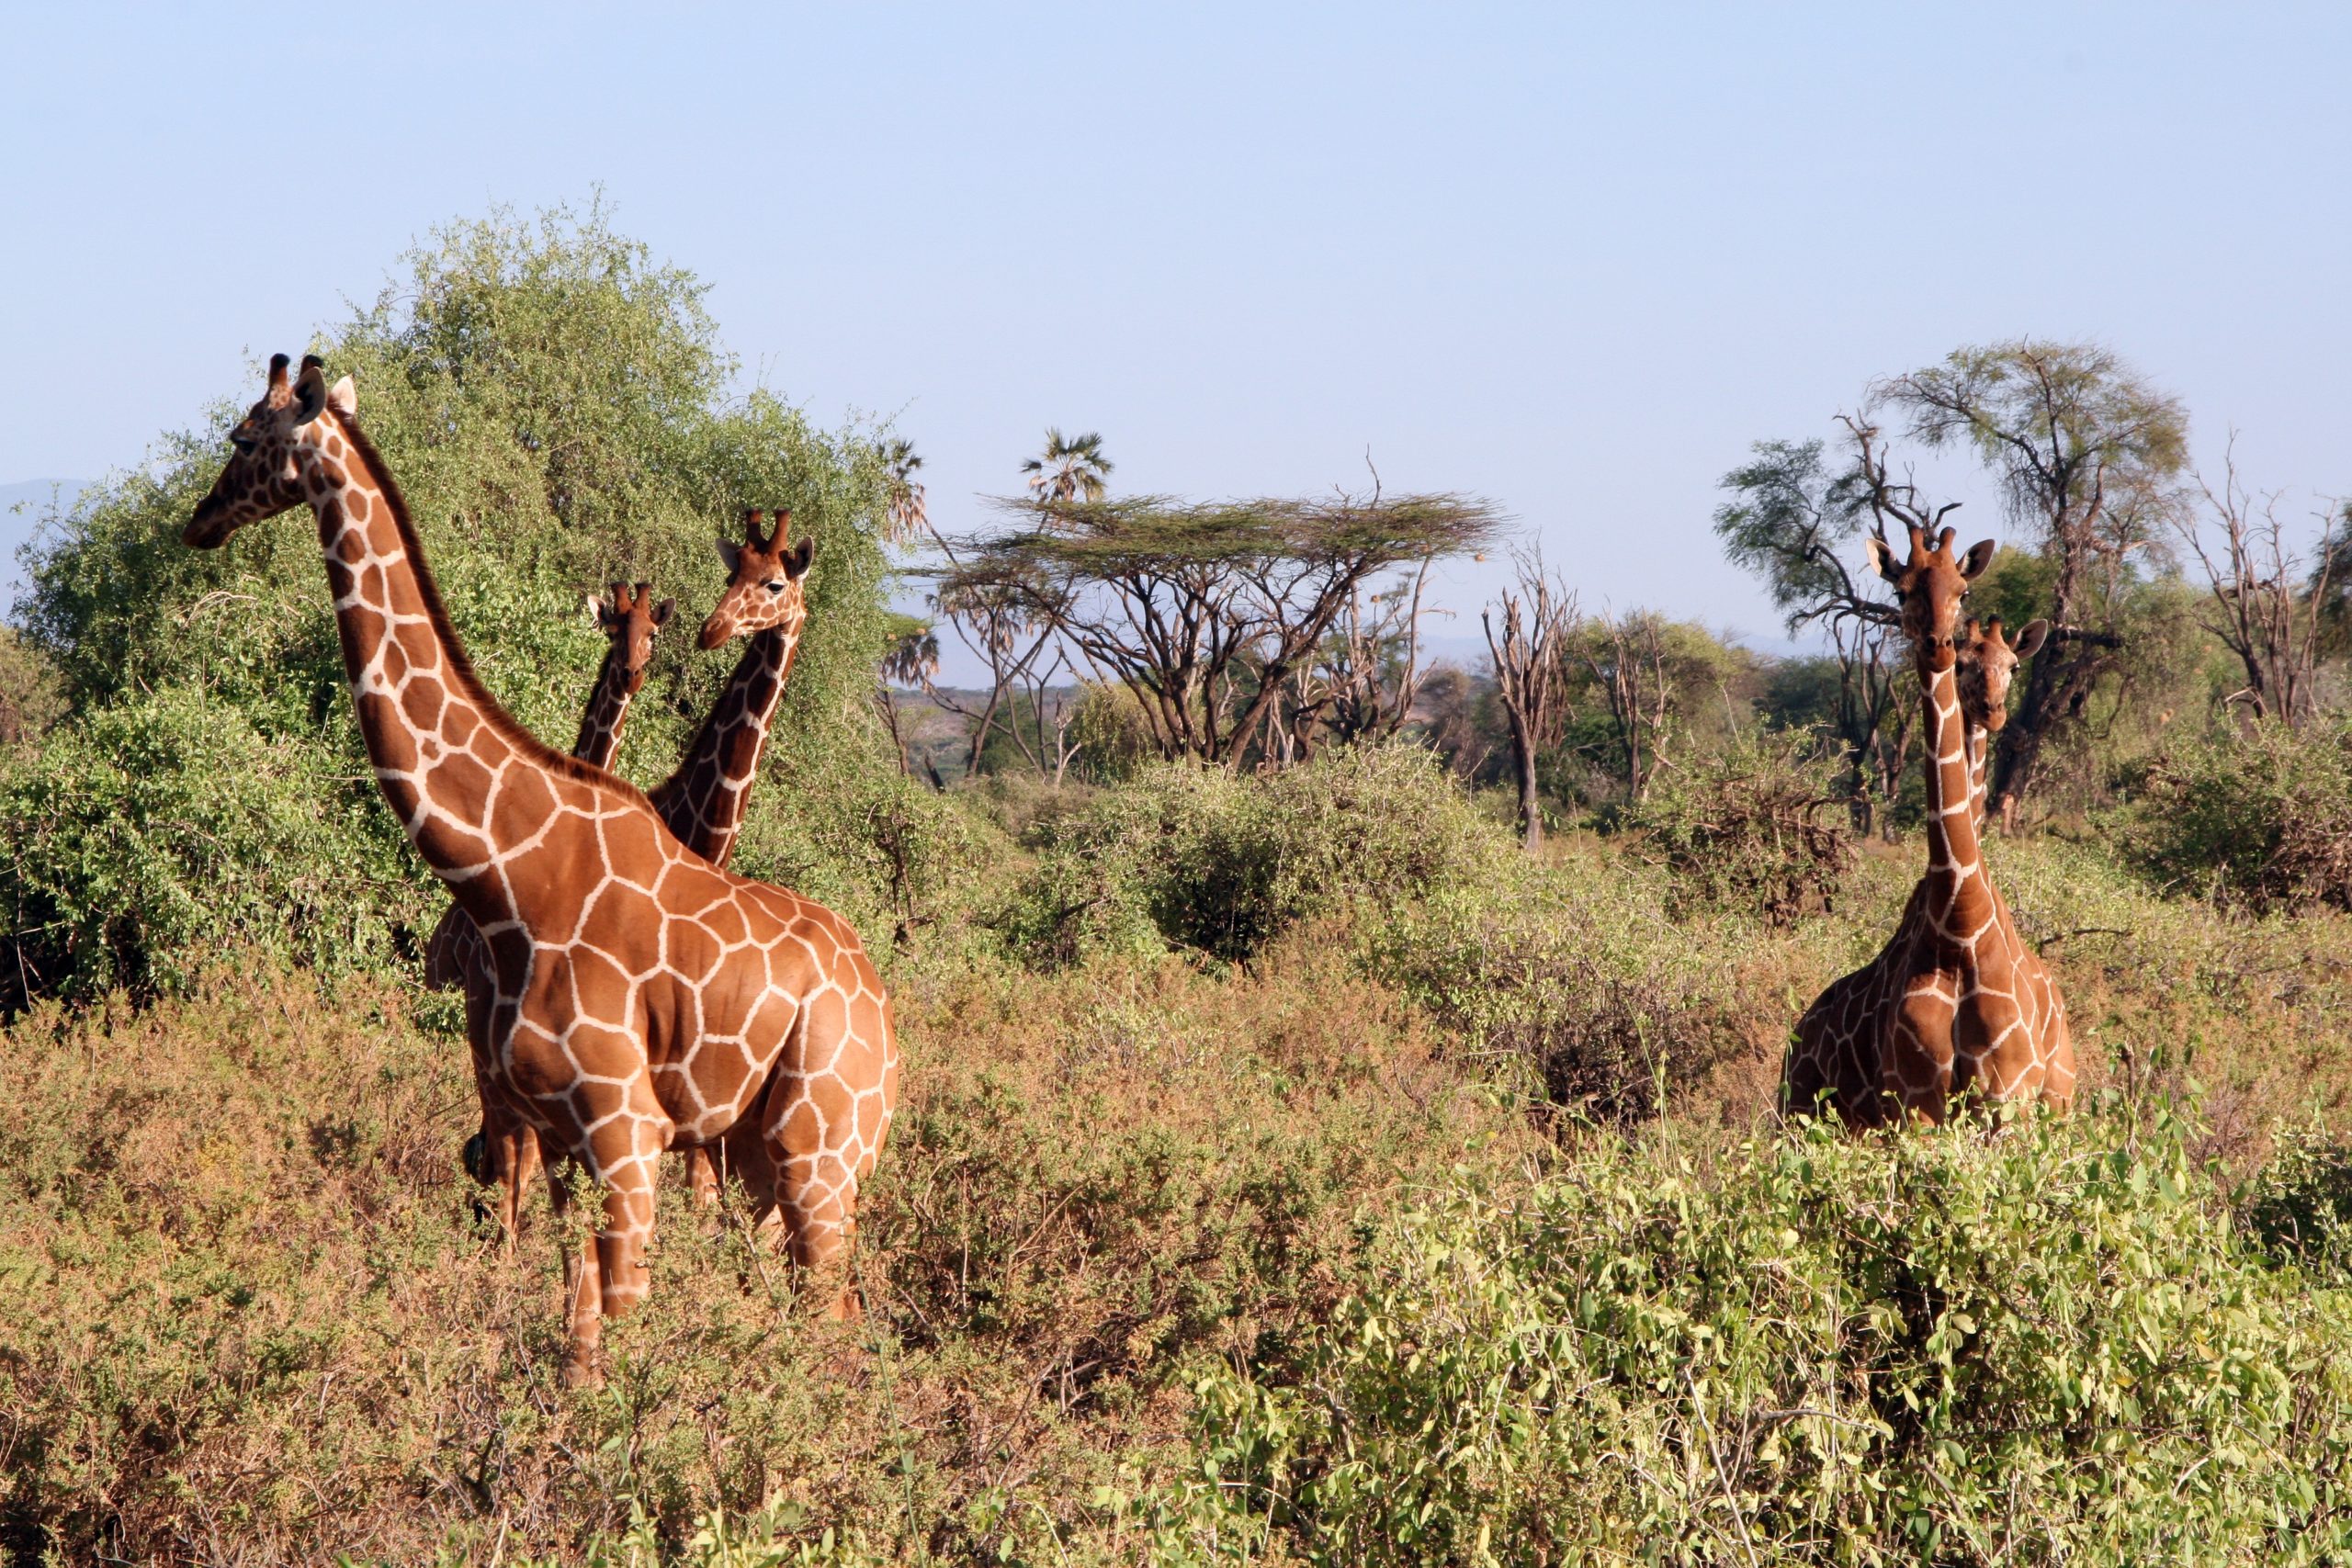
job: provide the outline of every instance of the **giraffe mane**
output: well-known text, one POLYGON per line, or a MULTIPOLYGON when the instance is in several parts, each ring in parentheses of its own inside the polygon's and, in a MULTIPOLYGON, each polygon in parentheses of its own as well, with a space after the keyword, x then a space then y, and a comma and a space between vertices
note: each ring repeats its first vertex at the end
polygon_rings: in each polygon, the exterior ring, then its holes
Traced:
POLYGON ((414 581, 448 666, 447 678, 478 707, 493 732, 530 761, 574 781, 614 789, 634 803, 653 809, 643 792, 621 778, 548 745, 515 719, 482 684, 451 624, 403 495, 393 474, 352 416, 329 411, 379 486, 402 544, 417 562, 414 581))

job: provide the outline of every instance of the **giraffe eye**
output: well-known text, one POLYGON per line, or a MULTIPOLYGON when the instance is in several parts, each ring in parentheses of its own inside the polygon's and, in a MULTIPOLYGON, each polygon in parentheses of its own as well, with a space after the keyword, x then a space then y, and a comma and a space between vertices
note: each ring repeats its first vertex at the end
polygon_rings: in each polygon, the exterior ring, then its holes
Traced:
POLYGON ((233 448, 240 454, 251 454, 254 448, 255 443, 252 437, 241 434, 232 434, 230 439, 233 448))
POLYGON ((772 581, 764 584, 771 595, 778 595, 783 592, 786 586, 785 582, 781 581, 772 581))

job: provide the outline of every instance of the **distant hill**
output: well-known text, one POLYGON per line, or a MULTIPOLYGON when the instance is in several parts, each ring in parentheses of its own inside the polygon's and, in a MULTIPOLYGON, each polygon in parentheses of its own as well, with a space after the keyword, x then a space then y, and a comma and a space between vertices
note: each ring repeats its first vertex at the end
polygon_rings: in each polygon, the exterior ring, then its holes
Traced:
POLYGON ((37 479, 0 484, 0 616, 8 614, 24 580, 18 552, 31 538, 53 497, 62 507, 70 507, 85 487, 81 481, 63 479, 37 479))

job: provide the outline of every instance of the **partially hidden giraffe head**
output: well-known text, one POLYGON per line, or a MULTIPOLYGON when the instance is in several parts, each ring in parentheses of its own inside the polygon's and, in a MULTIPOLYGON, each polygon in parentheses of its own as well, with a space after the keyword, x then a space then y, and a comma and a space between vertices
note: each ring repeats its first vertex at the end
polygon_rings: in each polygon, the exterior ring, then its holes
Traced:
POLYGON ((791 513, 780 510, 773 513, 774 532, 763 538, 761 521, 771 514, 756 509, 745 513, 745 538, 740 545, 722 536, 718 542, 718 553, 729 574, 729 582, 701 628, 699 642, 703 650, 716 649, 731 638, 781 626, 797 638, 808 615, 803 581, 813 558, 813 538, 804 538, 797 547, 786 544, 791 513))
POLYGON ((1985 570, 1996 547, 1992 540, 1980 541, 1962 555, 1953 553, 1954 530, 1948 527, 1933 539, 1917 525, 1909 529, 1911 551, 1908 561, 1897 561, 1886 542, 1874 535, 1864 540, 1871 565, 1895 591, 1903 630, 1912 643, 1916 660, 1936 673, 1951 670, 1955 661, 1961 622, 1961 607, 1972 582, 1985 570))
POLYGON ((609 600, 592 594, 584 595, 584 610, 614 645, 633 692, 638 688, 651 657, 655 637, 674 613, 674 601, 665 598, 657 604, 651 599, 649 583, 639 582, 632 586, 623 582, 611 584, 609 600))
POLYGON ((2043 647, 2051 623, 2039 618, 2027 624, 2012 643, 2005 637, 2002 618, 1996 615, 1981 626, 1973 616, 1963 626, 1957 655, 1958 694, 1964 720, 1970 727, 1998 734, 2007 718, 2007 694, 2017 664, 2043 647))
POLYGON ((299 374, 289 379, 288 355, 273 355, 266 393, 231 431, 232 457, 184 530, 183 542, 197 548, 217 548, 239 527, 285 512, 306 500, 303 468, 306 455, 316 456, 328 433, 322 416, 331 411, 337 418, 349 419, 356 410, 356 391, 347 375, 330 388, 323 378, 323 362, 315 355, 304 355, 299 374))

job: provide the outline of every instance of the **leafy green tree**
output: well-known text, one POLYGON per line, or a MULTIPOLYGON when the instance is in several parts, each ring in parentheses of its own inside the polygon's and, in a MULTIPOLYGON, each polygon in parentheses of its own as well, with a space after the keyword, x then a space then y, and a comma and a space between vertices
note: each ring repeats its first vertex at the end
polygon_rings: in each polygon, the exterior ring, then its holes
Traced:
MULTIPOLYGON (((817 541, 808 625, 768 755, 794 786, 760 791, 754 808, 798 826, 747 832, 745 871, 799 880, 819 897, 857 902, 854 880, 808 850, 872 773, 895 773, 870 696, 886 631, 882 547, 892 482, 878 432, 825 433, 764 389, 741 396, 697 280, 617 232, 602 207, 524 219, 504 211, 441 231, 406 258, 401 280, 309 346, 359 385, 363 419, 408 496, 455 626, 492 692, 541 735, 568 736, 604 647, 575 610, 583 585, 650 579, 688 605, 714 601, 723 579, 710 539, 748 504, 790 508, 796 531, 817 541)), ((178 531, 226 455, 220 432, 251 391, 247 382, 210 407, 201 426, 164 435, 147 462, 92 489, 44 533, 19 611, 28 641, 56 667, 76 724, 168 693, 174 719, 204 710, 255 749, 254 778, 328 795, 317 807, 348 863, 418 882, 424 875, 378 798, 350 707, 311 527, 296 516, 246 531, 219 553, 184 549, 178 531)), ((662 642, 618 766, 644 784, 666 776, 729 666, 677 637, 662 642)), ((1 893, 79 907, 88 887, 25 885, 22 861, 0 871, 1 893)), ((158 768, 210 766, 202 750, 160 748, 158 768)), ((400 902, 374 895, 344 905, 353 919, 400 902)), ((10 790, 40 791, 37 761, 4 781, 10 790)), ((87 880, 97 869, 53 868, 38 875, 87 880)))
POLYGON ((2003 731, 1995 755, 1991 795, 2005 822, 2013 821, 2018 801, 2033 787, 2047 747, 2081 718, 2094 687, 2116 662, 2120 605, 2136 584, 2138 560, 2160 546, 2179 503, 2172 485, 2185 466, 2188 421, 2181 402, 2155 389, 2113 353, 2097 345, 2022 339, 1957 350, 1941 364, 1883 380, 1872 389, 1872 401, 1906 420, 1910 434, 1932 449, 1959 446, 1975 454, 1999 482, 2009 518, 2051 566, 2049 602, 2041 609, 2057 624, 2052 646, 2031 663, 2018 709, 2003 731))
POLYGON ((1845 424, 1850 453, 1833 468, 1821 442, 1759 441, 1751 449, 1751 460, 1725 475, 1721 483, 1733 496, 1715 513, 1714 528, 1730 559, 1761 578, 1791 636, 1811 626, 1829 638, 1837 676, 1836 698, 1823 715, 1846 749, 1856 826, 1867 831, 1884 806, 1898 797, 1916 726, 1916 690, 1897 645, 1894 607, 1876 574, 1851 570, 1866 525, 1873 524, 1875 431, 1860 420, 1845 424))

